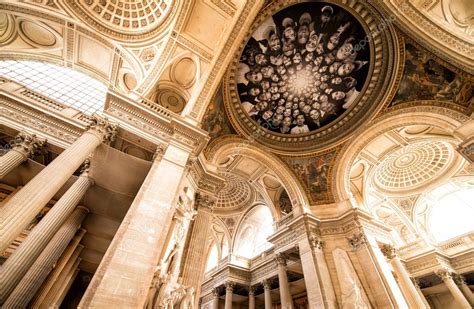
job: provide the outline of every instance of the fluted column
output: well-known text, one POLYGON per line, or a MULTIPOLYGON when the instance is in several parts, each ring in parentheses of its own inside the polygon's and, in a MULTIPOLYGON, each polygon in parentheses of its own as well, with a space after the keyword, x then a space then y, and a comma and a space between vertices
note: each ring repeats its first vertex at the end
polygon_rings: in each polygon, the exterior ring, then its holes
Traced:
POLYGON ((30 301, 41 286, 48 275, 49 274, 67 246, 72 239, 89 211, 88 209, 82 206, 78 206, 68 219, 64 223, 42 252, 2 306, 3 309, 10 308, 26 308, 30 301))
POLYGON ((272 302, 271 289, 271 285, 269 280, 264 280, 262 283, 264 289, 264 293, 265 309, 272 309, 272 302))
POLYGON ((225 309, 232 309, 233 290, 235 286, 235 283, 230 281, 229 281, 225 283, 226 290, 225 301, 225 309))
POLYGON ((211 220, 212 216, 211 212, 215 202, 206 195, 198 194, 196 197, 197 214, 192 227, 191 236, 184 264, 183 275, 183 284, 188 287, 194 287, 196 292, 195 307, 197 308, 201 288, 202 276, 203 278, 206 262, 206 246, 201 245, 206 242, 211 228, 211 220))
POLYGON ((474 307, 474 296, 472 292, 466 283, 464 278, 462 275, 458 274, 453 274, 453 279, 454 281, 460 289, 463 294, 471 306, 474 307))
POLYGON ((249 301, 248 305, 249 309, 255 309, 255 288, 251 286, 250 285, 248 292, 249 297, 249 301))
POLYGON ((75 260, 80 254, 83 248, 83 246, 79 244, 83 237, 86 233, 86 230, 81 228, 76 234, 73 239, 63 253, 61 257, 56 264, 52 272, 49 274, 47 279, 35 295, 35 296, 29 304, 31 308, 40 308, 44 303, 49 294, 53 293, 53 289, 56 282, 60 280, 61 275, 65 270, 67 265, 69 264, 71 260, 75 260))
POLYGON ((111 124, 105 119, 96 116, 93 121, 88 130, 30 181, 0 209, 0 251, 5 250, 9 244, 35 217, 65 183, 74 172, 95 149, 99 145, 105 140, 112 138, 117 130, 116 126, 111 124))
POLYGON ((214 288, 212 292, 213 293, 213 297, 212 308, 215 309, 219 309, 219 304, 220 292, 218 288, 214 288))
POLYGON ((408 303, 410 307, 419 308, 427 308, 425 303, 420 296, 409 275, 407 271, 401 261, 394 247, 390 245, 383 245, 380 247, 382 252, 392 266, 395 273, 400 280, 400 288, 404 293, 408 303))
POLYGON ((76 181, 58 201, 38 224, 34 227, 25 240, 6 261, 0 270, 0 275, 3 279, 4 284, 0 288, 0 294, 2 301, 6 298, 30 267, 46 246, 51 239, 61 226, 65 220, 69 217, 92 183, 92 179, 88 175, 88 167, 89 163, 88 160, 82 174, 76 181))
POLYGON ((7 175, 11 171, 29 158, 33 157, 36 150, 41 147, 46 143, 46 139, 39 138, 35 134, 31 134, 23 131, 19 133, 11 143, 13 147, 7 153, 0 157, 0 179, 7 175))
POLYGON ((275 259, 277 264, 280 294, 282 308, 289 309, 293 309, 293 303, 289 285, 288 278, 286 270, 286 256, 282 254, 277 254, 276 259, 275 259))
POLYGON ((464 296, 460 289, 457 286, 453 279, 452 273, 449 270, 445 269, 441 269, 436 272, 436 276, 437 275, 441 278, 448 288, 456 302, 458 303, 459 307, 459 308, 468 309, 472 308, 468 301, 464 296))

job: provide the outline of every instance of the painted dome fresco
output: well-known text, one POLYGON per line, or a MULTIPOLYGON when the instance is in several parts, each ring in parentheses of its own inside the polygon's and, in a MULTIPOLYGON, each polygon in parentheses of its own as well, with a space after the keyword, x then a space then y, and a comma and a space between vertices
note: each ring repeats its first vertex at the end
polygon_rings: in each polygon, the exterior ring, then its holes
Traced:
POLYGON ((368 72, 370 52, 367 44, 362 45, 366 34, 359 22, 345 10, 337 6, 324 3, 301 3, 283 9, 265 20, 254 32, 248 41, 241 55, 237 73, 237 88, 243 110, 255 121, 269 130, 284 134, 303 134, 317 129, 331 122, 351 107, 358 96, 365 82, 368 72))
POLYGON ((367 2, 357 1, 347 4, 313 1, 298 2, 292 1, 275 1, 265 8, 257 18, 247 37, 243 42, 226 77, 225 90, 227 94, 224 99, 235 128, 245 135, 254 135, 258 131, 258 140, 270 148, 287 151, 289 143, 295 145, 294 150, 311 150, 317 145, 332 143, 353 131, 355 122, 360 122, 362 118, 370 117, 382 100, 376 99, 377 91, 393 75, 387 74, 381 77, 382 67, 387 68, 394 57, 389 31, 372 31, 379 16, 367 2))

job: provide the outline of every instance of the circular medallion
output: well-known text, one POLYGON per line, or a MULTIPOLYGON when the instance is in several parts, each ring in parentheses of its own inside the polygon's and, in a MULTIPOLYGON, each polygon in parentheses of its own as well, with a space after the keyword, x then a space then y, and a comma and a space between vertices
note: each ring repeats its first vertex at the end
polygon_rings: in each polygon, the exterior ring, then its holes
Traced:
POLYGON ((373 115, 384 95, 376 92, 377 88, 387 87, 393 76, 388 73, 381 77, 382 68, 391 66, 394 59, 390 54, 393 42, 390 31, 370 32, 380 16, 365 2, 354 1, 346 5, 314 1, 290 4, 295 1, 275 1, 265 9, 253 26, 248 37, 239 50, 239 55, 226 75, 225 100, 232 121, 237 130, 280 152, 309 151, 341 140, 352 132, 356 123, 373 115), (287 146, 296 143, 299 147, 287 146))
POLYGON ((243 110, 256 122, 270 131, 286 134, 303 134, 314 131, 332 122, 352 106, 359 95, 367 78, 370 54, 368 46, 361 46, 358 42, 362 41, 366 35, 360 23, 350 14, 342 8, 324 3, 301 3, 283 9, 267 19, 253 32, 241 55, 237 73, 237 88, 243 110))

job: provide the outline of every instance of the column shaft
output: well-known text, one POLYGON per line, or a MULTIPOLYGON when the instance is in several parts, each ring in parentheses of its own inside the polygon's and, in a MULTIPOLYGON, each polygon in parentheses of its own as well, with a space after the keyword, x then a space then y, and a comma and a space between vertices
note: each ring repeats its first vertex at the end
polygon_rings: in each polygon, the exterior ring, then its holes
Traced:
POLYGON ((232 304, 233 292, 231 291, 226 290, 225 301, 225 309, 232 309, 232 304))
POLYGON ((7 175, 10 172, 15 168, 28 159, 28 156, 15 149, 12 149, 2 156, 0 158, 0 179, 7 175))
POLYGON ((468 301, 458 287, 453 279, 453 275, 449 270, 445 269, 440 270, 435 273, 441 278, 448 288, 457 303, 458 303, 459 307, 465 309, 472 308, 468 301))
POLYGON ((249 293, 249 309, 255 309, 255 295, 253 293, 249 293))
POLYGON ((219 309, 219 295, 214 294, 214 296, 212 304, 212 308, 215 309, 219 309))
POLYGON ((0 289, 0 295, 7 295, 11 290, 4 290, 8 287, 11 289, 18 283, 34 262, 63 223, 71 214, 91 184, 91 181, 86 174, 82 174, 77 180, 69 189, 58 201, 45 216, 33 229, 25 240, 6 261, 1 268, 0 273, 3 278, 4 285, 0 289))
POLYGON ((474 307, 474 296, 472 292, 469 287, 468 287, 466 283, 464 283, 460 285, 460 288, 462 292, 470 304, 470 305, 474 307))
POLYGON ((34 218, 64 184, 74 172, 106 137, 112 135, 112 131, 116 128, 107 123, 100 123, 100 127, 98 125, 87 131, 29 182, 0 209, 0 251, 3 251, 9 244, 34 218))
POLYGON ((115 306, 141 308, 145 305, 150 285, 153 279, 154 271, 164 249, 166 240, 178 198, 180 186, 185 173, 189 152, 170 144, 162 159, 156 158, 148 174, 127 213, 98 269, 80 303, 79 308, 98 307, 110 307, 115 306))
POLYGON ((46 297, 48 296, 54 285, 61 275, 61 274, 70 261, 78 257, 83 248, 79 243, 86 232, 84 229, 80 229, 76 234, 73 239, 65 250, 63 254, 56 264, 55 268, 53 270, 48 277, 36 294, 32 301, 30 303, 31 308, 39 308, 43 303, 46 297))
POLYGON ((33 156, 36 149, 43 146, 47 140, 36 137, 36 135, 27 133, 26 132, 22 132, 17 135, 13 141, 13 148, 7 153, 0 157, 0 179, 1 179, 18 166, 29 158, 33 156))
POLYGON ((289 286, 288 278, 286 270, 286 261, 281 257, 277 257, 278 273, 279 284, 280 292, 281 304, 282 308, 289 309, 293 309, 293 303, 291 294, 289 286))
POLYGON ((271 288, 269 284, 268 283, 264 283, 264 295, 265 305, 265 309, 272 309, 272 303, 271 288))
POLYGON ((48 275, 51 271, 58 260, 61 256, 67 246, 74 236, 88 212, 87 208, 79 206, 64 223, 56 234, 51 240, 44 250, 7 299, 2 308, 25 308, 41 286, 48 275))
POLYGON ((407 300, 411 305, 417 308, 425 308, 429 309, 429 307, 427 308, 425 303, 418 292, 400 259, 398 256, 395 256, 390 262, 395 272, 400 279, 401 283, 401 289, 410 299, 407 300))
POLYGON ((194 287, 196 294, 195 306, 197 309, 197 302, 199 298, 202 279, 206 263, 206 246, 201 245, 207 241, 211 225, 211 214, 209 209, 203 209, 200 206, 192 228, 191 236, 185 262, 182 277, 183 275, 183 284, 188 287, 194 287))

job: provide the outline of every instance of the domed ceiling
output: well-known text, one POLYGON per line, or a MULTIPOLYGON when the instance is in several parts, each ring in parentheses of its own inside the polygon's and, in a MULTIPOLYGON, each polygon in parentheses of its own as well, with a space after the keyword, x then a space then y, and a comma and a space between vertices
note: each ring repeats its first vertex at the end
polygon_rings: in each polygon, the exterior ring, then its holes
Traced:
POLYGON ((389 31, 372 31, 379 17, 366 2, 353 2, 346 6, 314 1, 290 4, 286 1, 275 1, 264 9, 255 22, 226 76, 224 88, 224 98, 231 122, 239 132, 255 138, 271 149, 283 152, 305 151, 336 143, 351 133, 364 120, 372 116, 381 105, 383 94, 379 91, 389 85, 392 74, 380 74, 393 64, 395 51, 389 31))
POLYGON ((152 35, 156 36, 161 24, 165 21, 169 14, 173 5, 174 0, 128 0, 124 1, 120 0, 69 0, 64 2, 65 6, 81 19, 87 23, 95 27, 105 34, 119 40, 130 40, 132 41, 145 39, 152 35))

